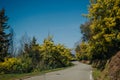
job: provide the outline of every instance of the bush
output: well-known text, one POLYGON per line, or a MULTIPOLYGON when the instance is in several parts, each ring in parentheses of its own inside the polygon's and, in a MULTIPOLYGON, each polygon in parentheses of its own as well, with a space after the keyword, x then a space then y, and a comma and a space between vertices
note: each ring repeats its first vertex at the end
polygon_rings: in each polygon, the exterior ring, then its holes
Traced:
POLYGON ((31 70, 31 66, 30 68, 31 64, 31 60, 30 59, 26 59, 24 62, 21 58, 5 58, 5 61, 0 63, 0 72, 3 73, 19 73, 30 72, 31 70))
POLYGON ((0 72, 1 72, 4 73, 2 72, 7 73, 14 72, 18 66, 21 62, 21 60, 16 58, 5 58, 5 61, 0 63, 0 72))

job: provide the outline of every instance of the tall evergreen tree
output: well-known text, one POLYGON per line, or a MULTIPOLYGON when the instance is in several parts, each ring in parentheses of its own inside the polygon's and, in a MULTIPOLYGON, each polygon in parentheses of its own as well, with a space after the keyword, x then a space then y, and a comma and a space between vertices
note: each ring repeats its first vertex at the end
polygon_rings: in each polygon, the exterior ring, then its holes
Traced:
POLYGON ((8 34, 6 33, 6 29, 10 28, 9 27, 6 22, 7 22, 8 18, 9 17, 5 16, 5 11, 3 8, 0 12, 0 62, 3 61, 4 61, 4 59, 8 54, 9 43, 10 39, 9 41, 10 34, 8 34))

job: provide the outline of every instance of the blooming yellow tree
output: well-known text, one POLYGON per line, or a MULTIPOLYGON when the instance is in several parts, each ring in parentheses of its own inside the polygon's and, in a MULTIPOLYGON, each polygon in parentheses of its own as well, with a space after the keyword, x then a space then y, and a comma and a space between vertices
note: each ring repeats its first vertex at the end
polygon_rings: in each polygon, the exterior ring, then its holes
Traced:
POLYGON ((90 39, 90 44, 94 46, 95 48, 96 49, 94 54, 92 55, 96 55, 96 60, 98 58, 97 56, 96 54, 98 53, 98 56, 102 56, 98 59, 109 59, 113 54, 114 56, 114 53, 120 49, 119 47, 120 43, 120 3, 119 5, 120 1, 120 0, 95 0, 97 1, 92 1, 89 9, 89 13, 88 16, 89 14, 91 21, 92 19, 92 22, 90 26, 91 34, 93 35, 91 41, 90 39))
POLYGON ((44 39, 44 41, 42 45, 40 45, 39 50, 42 57, 42 61, 43 61, 46 68, 51 68, 64 67, 70 65, 70 60, 72 59, 71 50, 67 48, 63 45, 59 44, 55 44, 54 41, 53 41, 51 36, 48 36, 48 38, 44 39))
MULTIPOLYGON (((90 57, 91 61, 94 63, 98 62, 102 64, 102 65, 99 66, 103 66, 104 69, 104 66, 107 60, 111 58, 119 49, 120 51, 120 0, 90 0, 89 12, 87 16, 89 18, 90 22, 90 24, 86 26, 87 25, 83 25, 81 29, 82 29, 83 38, 84 36, 86 40, 87 48, 84 50, 87 51, 88 57, 90 57), (86 29, 84 31, 84 28, 88 28, 87 29, 87 34, 89 31, 90 37, 85 35, 87 35, 86 33, 86 29)), ((79 52, 83 51, 81 45, 79 50, 79 52)), ((76 55, 80 56, 82 55, 78 54, 76 55)), ((82 45, 84 43, 80 44, 82 45)))

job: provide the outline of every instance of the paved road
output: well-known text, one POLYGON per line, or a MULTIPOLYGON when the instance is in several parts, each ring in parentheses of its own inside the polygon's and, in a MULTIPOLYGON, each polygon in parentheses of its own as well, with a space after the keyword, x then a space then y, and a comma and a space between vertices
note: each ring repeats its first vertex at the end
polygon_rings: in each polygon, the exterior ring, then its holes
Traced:
POLYGON ((76 65, 70 68, 66 68, 68 69, 57 71, 44 74, 46 75, 37 76, 26 79, 24 80, 93 80, 91 74, 92 72, 91 71, 92 69, 90 65, 82 64, 84 63, 74 62, 75 65, 76 63, 76 65))

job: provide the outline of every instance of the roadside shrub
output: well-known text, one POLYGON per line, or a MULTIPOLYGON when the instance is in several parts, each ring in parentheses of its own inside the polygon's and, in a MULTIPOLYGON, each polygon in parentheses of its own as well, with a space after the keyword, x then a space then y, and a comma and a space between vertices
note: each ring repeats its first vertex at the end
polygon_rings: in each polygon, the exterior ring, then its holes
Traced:
POLYGON ((17 68, 17 67, 21 62, 21 60, 16 58, 5 58, 5 61, 0 63, 0 71, 6 73, 14 72, 17 68))
POLYGON ((26 59, 26 61, 24 61, 20 58, 5 58, 5 61, 0 63, 0 73, 3 73, 1 74, 6 73, 19 73, 30 72, 31 70, 31 66, 30 68, 31 62, 31 60, 30 59, 26 59))

